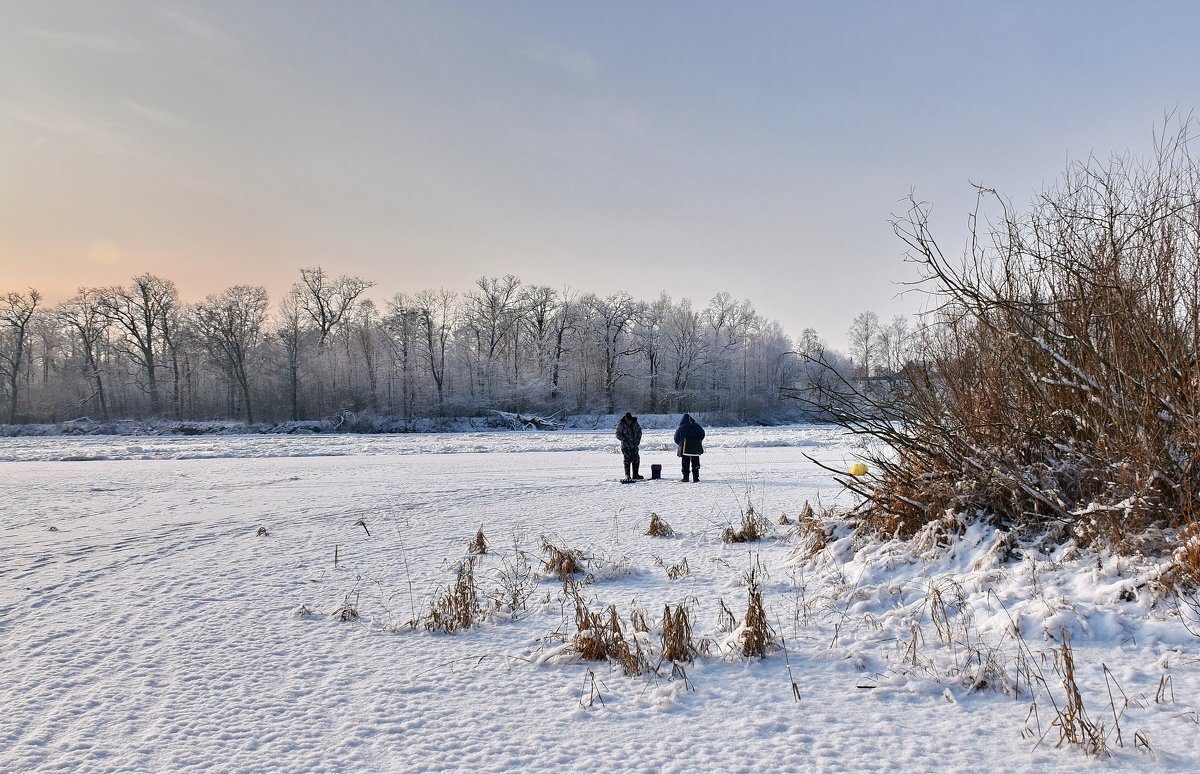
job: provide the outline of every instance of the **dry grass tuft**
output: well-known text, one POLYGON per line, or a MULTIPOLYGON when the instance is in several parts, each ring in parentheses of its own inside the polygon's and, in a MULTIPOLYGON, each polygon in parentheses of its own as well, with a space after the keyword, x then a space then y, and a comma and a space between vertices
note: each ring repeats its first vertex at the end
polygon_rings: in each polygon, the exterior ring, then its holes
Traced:
POLYGON ((742 513, 741 526, 736 530, 728 524, 722 531, 721 536, 722 541, 726 543, 744 543, 755 542, 767 536, 771 530, 771 526, 768 520, 756 512, 751 504, 742 513))
POLYGON ((1056 708, 1056 716, 1051 725, 1059 729, 1059 741, 1056 746, 1067 744, 1081 748, 1087 754, 1096 757, 1105 757, 1109 754, 1104 726, 1093 722, 1089 719, 1084 706, 1082 696, 1075 678, 1073 653, 1069 636, 1063 629, 1062 645, 1054 651, 1054 667, 1060 678, 1066 695, 1064 706, 1056 708))
POLYGON ((690 573, 690 569, 686 557, 678 563, 666 569, 666 574, 669 580, 677 580, 684 577, 690 573))
POLYGON ((557 546, 543 538, 541 549, 547 556, 543 569, 565 582, 575 575, 584 573, 583 562, 583 556, 577 551, 557 546))
POLYGON ((268 529, 264 526, 260 526, 257 531, 256 534, 257 537, 265 537, 270 535, 268 529))
POLYGON ((352 603, 350 600, 350 594, 347 594, 342 604, 331 613, 331 617, 343 622, 353 621, 359 618, 359 614, 357 605, 358 599, 358 595, 354 594, 355 599, 352 603))
POLYGON ((718 614, 717 627, 718 631, 725 633, 732 633, 736 627, 736 618, 733 613, 720 597, 718 600, 718 614))
POLYGON ((777 522, 780 525, 789 525, 794 523, 785 513, 781 513, 781 514, 777 522))
POLYGON ((787 532, 786 539, 794 544, 793 554, 800 559, 806 559, 818 553, 828 545, 829 537, 822 522, 814 514, 810 505, 806 501, 805 508, 797 518, 794 526, 787 532))
POLYGON ((498 587, 494 593, 494 605, 497 610, 515 615, 518 611, 526 609, 528 600, 533 594, 539 580, 532 566, 527 560, 524 552, 518 551, 513 559, 503 558, 501 565, 496 571, 498 587))
POLYGON ((778 647, 778 640, 774 631, 768 623, 762 598, 761 589, 756 577, 756 573, 751 570, 748 588, 748 605, 743 624, 743 629, 740 636, 743 656, 762 658, 778 647))
POLYGON ((673 613, 671 605, 665 605, 663 614, 661 640, 662 648, 661 657, 663 661, 678 662, 689 662, 693 661, 698 649, 693 639, 692 632, 692 622, 687 608, 683 605, 676 605, 673 613))
POLYGON ((578 592, 578 587, 572 584, 570 590, 575 603, 577 631, 572 642, 575 650, 584 660, 604 660, 620 665, 627 675, 640 675, 649 669, 649 665, 636 637, 627 638, 620 618, 614 605, 609 605, 599 613, 591 611, 578 592))
POLYGON ((468 545, 468 553, 474 555, 483 555, 488 553, 488 545, 481 525, 474 538, 468 545))
POLYGON ((649 527, 645 534, 650 536, 661 537, 675 537, 675 532, 665 520, 661 519, 657 514, 652 512, 651 515, 649 527))
POLYGON ((432 602, 429 611, 424 618, 423 625, 427 630, 451 633, 470 628, 478 623, 482 610, 479 600, 479 589, 474 576, 476 557, 471 555, 457 566, 455 583, 432 602))
POLYGON ((630 623, 635 631, 644 632, 650 632, 650 627, 646 619, 645 610, 636 604, 631 610, 630 615, 630 623))

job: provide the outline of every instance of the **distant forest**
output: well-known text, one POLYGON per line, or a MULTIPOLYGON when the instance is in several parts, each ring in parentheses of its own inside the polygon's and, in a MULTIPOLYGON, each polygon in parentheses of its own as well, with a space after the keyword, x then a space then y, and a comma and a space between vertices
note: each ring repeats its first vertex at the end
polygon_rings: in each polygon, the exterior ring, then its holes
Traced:
POLYGON ((812 328, 793 339, 774 321, 762 318, 749 303, 720 292, 704 307, 663 294, 647 302, 622 292, 604 297, 525 284, 515 276, 481 278, 464 294, 441 289, 394 295, 383 307, 364 295, 375 283, 355 276, 335 276, 317 267, 300 269, 300 279, 270 313, 269 295, 263 287, 235 286, 195 304, 182 303, 173 281, 148 274, 134 277, 127 286, 85 289, 55 308, 45 307, 37 290, 0 295, 0 418, 15 423, 117 418, 236 419, 251 423, 316 419, 353 411, 406 419, 477 415, 490 409, 529 413, 716 412, 745 421, 799 416, 803 408, 782 393, 802 386, 818 370, 806 358, 819 353, 848 375, 868 376, 901 367, 913 338, 904 317, 883 325, 873 312, 860 314, 849 332, 850 357, 827 351, 812 328))

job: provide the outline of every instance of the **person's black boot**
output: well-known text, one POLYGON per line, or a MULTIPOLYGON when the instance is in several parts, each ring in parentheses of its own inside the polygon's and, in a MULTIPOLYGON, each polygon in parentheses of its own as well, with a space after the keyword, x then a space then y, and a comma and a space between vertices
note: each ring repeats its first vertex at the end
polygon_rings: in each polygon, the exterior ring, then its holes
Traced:
POLYGON ((692 471, 692 482, 698 482, 699 480, 699 470, 697 469, 692 471))
POLYGON ((635 461, 632 465, 632 479, 637 480, 644 480, 644 477, 639 474, 639 469, 640 463, 635 461))
POLYGON ((630 463, 625 461, 624 466, 624 475, 625 479, 631 479, 630 472, 630 463))

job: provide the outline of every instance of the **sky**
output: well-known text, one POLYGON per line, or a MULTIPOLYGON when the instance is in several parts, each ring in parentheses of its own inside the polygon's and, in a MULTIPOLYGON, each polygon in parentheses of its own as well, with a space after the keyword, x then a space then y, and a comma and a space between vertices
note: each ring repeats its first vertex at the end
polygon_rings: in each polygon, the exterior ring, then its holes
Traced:
POLYGON ((1021 209, 1060 176, 1068 161, 1120 152, 1146 153, 1167 112, 1189 113, 1200 104, 1200 5, 1182 2, 606 2, 210 0, 183 2, 0 0, 0 292, 37 288, 53 305, 80 288, 118 284, 147 271, 173 280, 187 302, 236 284, 263 285, 277 299, 308 265, 374 280, 374 299, 439 287, 466 292, 478 277, 517 274, 525 283, 607 294, 625 290, 648 301, 663 291, 704 305, 719 291, 744 298, 795 336, 808 326, 839 347, 855 314, 871 309, 885 319, 927 307, 924 295, 905 291, 916 275, 889 223, 910 194, 931 204, 934 230, 946 253, 961 253, 976 183, 995 188, 1021 209))

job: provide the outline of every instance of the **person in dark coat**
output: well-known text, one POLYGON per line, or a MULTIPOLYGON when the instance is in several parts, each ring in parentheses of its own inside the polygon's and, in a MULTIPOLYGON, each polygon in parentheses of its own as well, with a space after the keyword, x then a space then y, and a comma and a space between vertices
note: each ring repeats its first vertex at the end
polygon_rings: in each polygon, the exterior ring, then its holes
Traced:
POLYGON ((674 436, 674 440, 678 447, 678 453, 682 461, 683 482, 689 482, 689 470, 692 482, 699 482, 700 456, 703 452, 702 440, 705 436, 705 430, 688 414, 684 414, 674 436))
POLYGON ((618 423, 615 433, 620 442, 624 461, 625 479, 645 480, 639 473, 640 457, 639 447, 642 435, 642 430, 635 416, 628 412, 618 423))

